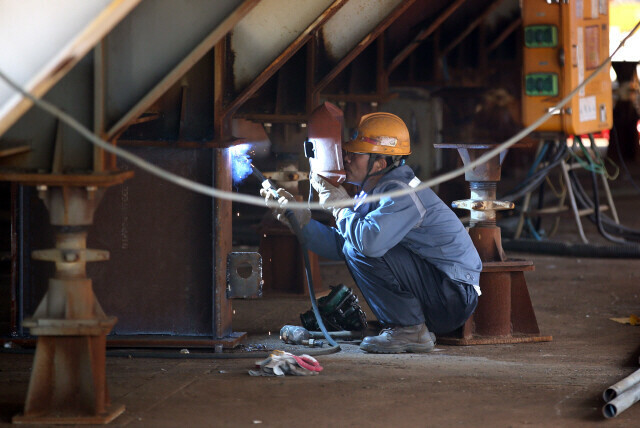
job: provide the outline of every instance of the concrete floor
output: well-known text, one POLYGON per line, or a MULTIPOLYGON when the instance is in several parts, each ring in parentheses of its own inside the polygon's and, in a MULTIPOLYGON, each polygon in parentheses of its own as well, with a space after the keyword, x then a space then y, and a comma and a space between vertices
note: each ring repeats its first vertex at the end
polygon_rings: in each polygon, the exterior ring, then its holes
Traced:
MULTIPOLYGON (((437 345, 436 351, 429 354, 371 355, 363 353, 354 345, 344 345, 341 353, 318 357, 325 370, 315 377, 255 378, 246 373, 253 368, 254 359, 216 360, 145 359, 109 358, 106 364, 112 402, 126 404, 126 411, 112 425, 163 427, 188 426, 455 426, 492 427, 549 426, 583 427, 604 423, 601 395, 604 389, 637 369, 640 350, 640 328, 613 322, 609 318, 640 314, 640 260, 579 258, 511 253, 512 257, 532 259, 537 269, 526 276, 541 333, 553 336, 553 342, 495 346, 491 345, 463 347, 437 345)), ((309 302, 301 297, 267 297, 260 301, 237 302, 234 329, 251 333, 246 343, 278 346, 277 332, 284 323, 297 323, 299 313, 308 310, 309 302)), ((0 354, 0 422, 8 424, 12 415, 20 411, 26 393, 32 356, 0 354)), ((617 199, 623 223, 640 228, 640 198, 627 191, 617 199)), ((353 284, 344 266, 323 265, 324 284, 353 284)), ((631 427, 640 425, 640 403, 608 422, 607 426, 631 427)), ((576 241, 572 221, 563 221, 560 238, 576 241)), ((596 238, 594 227, 587 225, 589 236, 596 238)))

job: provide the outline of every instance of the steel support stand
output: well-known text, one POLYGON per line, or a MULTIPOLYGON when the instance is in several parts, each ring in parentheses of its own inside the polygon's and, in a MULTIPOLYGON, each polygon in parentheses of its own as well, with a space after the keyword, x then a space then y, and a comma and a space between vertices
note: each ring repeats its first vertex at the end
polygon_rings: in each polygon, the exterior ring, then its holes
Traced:
POLYGON ((60 185, 37 185, 39 194, 49 211, 51 224, 55 227, 56 246, 52 249, 34 251, 32 257, 37 260, 54 262, 56 267, 55 275, 49 279, 48 290, 31 318, 24 321, 24 325, 29 328, 32 334, 38 336, 33 366, 23 414, 14 416, 12 422, 19 424, 103 424, 108 423, 124 412, 124 405, 113 405, 110 401, 106 381, 106 337, 117 321, 116 317, 105 315, 93 291, 91 279, 86 277, 86 262, 109 260, 109 251, 86 249, 87 230, 93 222, 93 216, 106 187, 75 183, 60 185))
MULTIPOLYGON (((502 161, 506 151, 467 172, 464 179, 469 182, 471 199, 452 202, 454 208, 471 210, 471 219, 469 233, 483 263, 479 284, 482 292, 475 312, 463 326, 449 336, 437 338, 440 343, 459 345, 498 344, 552 341, 552 336, 541 336, 527 287, 524 272, 534 270, 533 262, 524 260, 508 259, 502 247, 500 229, 496 224, 496 210, 513 209, 513 202, 496 201, 497 183, 500 179, 502 161)), ((497 145, 493 144, 437 144, 437 148, 457 148, 465 166, 497 145)))

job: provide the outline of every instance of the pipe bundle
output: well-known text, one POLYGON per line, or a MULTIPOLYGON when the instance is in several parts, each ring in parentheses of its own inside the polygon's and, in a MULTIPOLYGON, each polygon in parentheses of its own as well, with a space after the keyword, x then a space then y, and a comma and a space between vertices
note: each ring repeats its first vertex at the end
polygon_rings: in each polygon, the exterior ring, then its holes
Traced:
POLYGON ((608 388, 603 393, 603 397, 606 402, 602 409, 603 415, 607 418, 611 418, 615 417, 631 406, 635 403, 640 400, 640 369, 608 388))

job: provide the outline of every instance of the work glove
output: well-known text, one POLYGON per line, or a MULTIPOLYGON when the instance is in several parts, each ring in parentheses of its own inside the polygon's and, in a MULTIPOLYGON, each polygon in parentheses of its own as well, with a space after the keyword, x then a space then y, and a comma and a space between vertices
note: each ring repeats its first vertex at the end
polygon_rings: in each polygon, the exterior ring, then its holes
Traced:
POLYGON ((333 216, 337 219, 342 211, 346 209, 345 207, 335 207, 335 203, 339 201, 341 202, 348 201, 352 199, 347 192, 342 186, 336 187, 320 176, 315 173, 311 173, 310 180, 312 186, 318 194, 319 202, 323 208, 332 212, 333 216))
MULTIPOLYGON (((260 195, 265 198, 265 203, 267 204, 271 201, 277 201, 280 207, 272 209, 273 214, 276 219, 289 227, 293 231, 292 227, 284 212, 288 209, 287 205, 290 201, 295 202, 293 195, 282 188, 277 189, 278 196, 272 194, 274 193, 263 188, 260 191, 260 195)), ((307 224, 308 224, 311 218, 311 213, 309 209, 289 208, 293 213, 301 229, 307 224)))

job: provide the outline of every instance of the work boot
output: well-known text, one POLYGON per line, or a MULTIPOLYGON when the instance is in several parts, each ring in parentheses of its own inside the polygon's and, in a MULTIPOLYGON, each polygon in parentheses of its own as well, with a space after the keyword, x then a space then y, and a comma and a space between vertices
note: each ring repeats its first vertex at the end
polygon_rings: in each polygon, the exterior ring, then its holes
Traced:
POLYGON ((410 326, 398 326, 383 329, 378 336, 369 336, 364 338, 360 345, 361 349, 367 352, 376 353, 399 353, 406 352, 423 353, 432 351, 435 346, 435 335, 429 332, 425 324, 421 324, 410 326))

